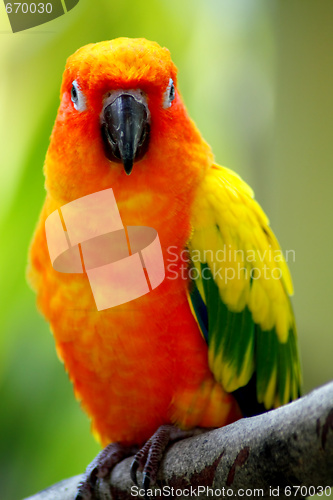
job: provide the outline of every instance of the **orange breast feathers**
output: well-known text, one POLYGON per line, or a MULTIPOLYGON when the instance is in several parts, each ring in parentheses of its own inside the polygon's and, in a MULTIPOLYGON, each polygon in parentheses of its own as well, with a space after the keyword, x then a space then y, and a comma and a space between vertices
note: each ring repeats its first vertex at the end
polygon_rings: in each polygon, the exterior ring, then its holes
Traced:
POLYGON ((29 279, 38 296, 39 307, 50 323, 59 356, 63 361, 73 383, 76 396, 91 418, 93 431, 104 445, 113 441, 141 444, 152 435, 160 424, 174 423, 184 428, 221 426, 240 417, 239 409, 232 396, 225 393, 220 385, 215 382, 208 366, 207 347, 189 308, 187 297, 188 280, 178 268, 183 263, 179 258, 191 234, 190 215, 196 190, 212 162, 212 153, 187 115, 176 86, 176 70, 167 50, 144 40, 120 39, 84 47, 68 59, 61 91, 61 102, 45 163, 47 196, 30 251, 29 279), (53 212, 71 201, 112 187, 124 226, 150 226, 158 232, 167 274, 162 284, 145 295, 115 307, 98 311, 86 274, 60 273, 52 267, 45 236, 45 220, 53 212), (149 145, 142 157, 133 155, 133 168, 128 176, 122 165, 130 164, 121 149, 113 150, 112 137, 106 139, 101 132, 107 112, 113 111, 120 95, 123 103, 132 104, 141 112, 145 105, 149 145), (169 108, 166 104, 171 79, 176 92, 169 108), (170 270, 170 249, 179 257, 170 270))

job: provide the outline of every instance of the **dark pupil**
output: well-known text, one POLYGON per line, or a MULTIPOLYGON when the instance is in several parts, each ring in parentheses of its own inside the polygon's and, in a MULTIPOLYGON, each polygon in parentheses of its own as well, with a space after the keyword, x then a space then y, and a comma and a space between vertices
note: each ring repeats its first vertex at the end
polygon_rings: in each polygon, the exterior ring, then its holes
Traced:
POLYGON ((78 97, 77 92, 73 84, 71 91, 71 95, 72 101, 77 101, 78 97))
POLYGON ((175 97, 175 89, 173 84, 171 84, 169 96, 170 101, 173 101, 175 97))

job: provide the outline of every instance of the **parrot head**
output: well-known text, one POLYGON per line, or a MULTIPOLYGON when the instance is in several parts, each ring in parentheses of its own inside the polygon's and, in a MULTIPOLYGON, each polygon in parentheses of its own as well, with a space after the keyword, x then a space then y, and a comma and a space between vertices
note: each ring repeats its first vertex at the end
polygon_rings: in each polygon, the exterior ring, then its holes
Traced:
MULTIPOLYGON (((47 190, 65 201, 109 187, 125 183, 128 188, 134 185, 133 176, 136 183, 144 181, 152 186, 160 179, 167 177, 175 182, 183 180, 184 172, 194 181, 212 158, 209 147, 202 139, 193 122, 189 118, 177 89, 177 70, 170 57, 170 52, 156 43, 141 39, 120 38, 115 40, 86 45, 74 53, 67 61, 61 88, 61 101, 45 164, 46 184, 47 190), (179 160, 183 157, 186 165, 179 160)), ((186 184, 192 183, 187 177, 186 184)))

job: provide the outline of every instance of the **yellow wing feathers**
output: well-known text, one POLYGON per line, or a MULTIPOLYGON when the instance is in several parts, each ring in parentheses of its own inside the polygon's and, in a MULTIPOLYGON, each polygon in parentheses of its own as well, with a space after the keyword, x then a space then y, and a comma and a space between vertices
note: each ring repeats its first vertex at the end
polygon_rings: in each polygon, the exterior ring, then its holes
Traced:
POLYGON ((194 230, 190 244, 194 265, 198 266, 198 262, 207 262, 217 284, 222 300, 231 311, 240 312, 247 306, 251 312, 255 323, 259 324, 263 330, 269 330, 275 327, 279 338, 283 343, 287 338, 289 329, 294 320, 288 296, 294 292, 289 271, 278 243, 269 226, 269 221, 259 205, 253 198, 253 191, 237 175, 228 169, 214 165, 208 173, 198 195, 192 219, 194 230))
POLYGON ((289 296, 293 293, 292 282, 286 262, 266 216, 254 198, 252 190, 234 172, 213 164, 198 192, 192 216, 193 232, 188 246, 192 262, 197 271, 190 292, 191 306, 208 344, 209 352, 209 365, 216 378, 228 392, 232 392, 248 384, 254 375, 257 402, 265 404, 266 409, 283 404, 298 396, 301 377, 297 349, 295 323, 289 296))

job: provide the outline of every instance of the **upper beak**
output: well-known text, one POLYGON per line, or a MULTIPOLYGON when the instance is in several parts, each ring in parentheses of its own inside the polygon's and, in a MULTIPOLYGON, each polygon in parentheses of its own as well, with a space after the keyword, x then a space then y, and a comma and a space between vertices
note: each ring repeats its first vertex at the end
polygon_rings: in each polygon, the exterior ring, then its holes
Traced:
POLYGON ((122 161, 127 176, 131 173, 134 161, 141 159, 147 151, 149 142, 150 122, 150 117, 147 103, 144 97, 140 93, 140 97, 129 91, 118 94, 113 100, 106 103, 101 115, 101 131, 107 158, 112 161, 122 161))

